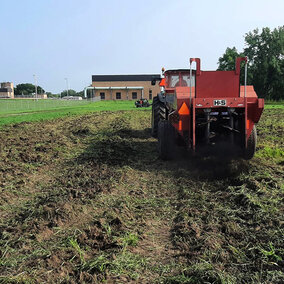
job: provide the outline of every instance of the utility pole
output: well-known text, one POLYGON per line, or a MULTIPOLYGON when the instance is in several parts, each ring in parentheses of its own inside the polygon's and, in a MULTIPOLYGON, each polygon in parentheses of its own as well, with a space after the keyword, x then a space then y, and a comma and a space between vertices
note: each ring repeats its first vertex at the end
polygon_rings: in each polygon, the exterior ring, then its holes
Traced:
POLYGON ((34 77, 35 87, 35 97, 37 100, 37 81, 35 73, 33 76, 34 77))
POLYGON ((66 82, 67 90, 67 96, 69 96, 69 91, 68 82, 68 78, 65 78, 66 82))

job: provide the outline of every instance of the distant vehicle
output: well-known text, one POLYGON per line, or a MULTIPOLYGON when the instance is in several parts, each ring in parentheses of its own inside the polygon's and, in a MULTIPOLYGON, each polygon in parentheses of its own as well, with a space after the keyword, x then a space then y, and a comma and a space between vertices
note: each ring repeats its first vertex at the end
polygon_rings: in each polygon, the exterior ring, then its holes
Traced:
POLYGON ((137 100, 135 103, 135 105, 138 109, 138 107, 149 107, 151 105, 148 101, 147 99, 139 99, 141 100, 137 100))

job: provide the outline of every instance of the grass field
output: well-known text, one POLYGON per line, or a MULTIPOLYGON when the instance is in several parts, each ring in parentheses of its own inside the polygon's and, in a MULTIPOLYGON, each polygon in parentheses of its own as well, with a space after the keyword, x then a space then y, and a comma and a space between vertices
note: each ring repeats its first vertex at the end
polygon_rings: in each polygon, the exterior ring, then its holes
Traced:
POLYGON ((183 150, 173 162, 164 162, 158 158, 156 149, 157 143, 150 135, 150 109, 137 110, 129 103, 102 102, 73 109, 72 114, 57 119, 1 126, 0 138, 0 283, 207 283, 284 283, 284 189, 283 178, 284 156, 284 108, 270 106, 266 108, 257 129, 259 134, 257 154, 251 161, 236 160, 224 161, 213 158, 192 158, 183 150), (102 111, 107 107, 110 111, 102 111))
MULTIPOLYGON (((92 112, 109 110, 107 111, 131 110, 135 110, 134 101, 100 101, 98 102, 84 101, 44 100, 33 100, 25 99, 10 100, 0 99, 0 129, 3 125, 34 121, 41 121, 59 118, 65 116, 80 115, 92 112)), ((267 102, 265 108, 268 109, 278 109, 284 108, 284 102, 274 103, 276 102, 267 102)))
POLYGON ((2 124, 3 125, 23 122, 34 121, 40 121, 47 120, 73 115, 78 115, 87 113, 95 111, 102 111, 107 110, 111 111, 120 110, 128 110, 135 109, 134 102, 132 101, 101 101, 97 102, 83 101, 43 100, 0 100, 0 128, 2 124))
POLYGON ((275 102, 273 101, 265 101, 265 108, 267 109, 284 108, 284 101, 275 102))
POLYGON ((29 112, 47 110, 62 108, 68 107, 81 106, 90 103, 90 101, 84 100, 79 101, 73 100, 69 100, 47 99, 37 99, 39 100, 33 99, 0 99, 0 112, 1 114, 10 113, 14 113, 29 112))

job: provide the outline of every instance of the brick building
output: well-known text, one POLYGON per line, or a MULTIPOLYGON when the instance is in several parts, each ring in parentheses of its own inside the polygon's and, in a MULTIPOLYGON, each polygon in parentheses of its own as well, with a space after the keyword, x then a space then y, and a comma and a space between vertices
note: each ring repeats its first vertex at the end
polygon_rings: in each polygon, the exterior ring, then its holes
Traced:
POLYGON ((96 97, 100 96, 101 100, 134 100, 142 98, 150 99, 150 100, 160 92, 160 88, 158 82, 154 85, 151 84, 152 80, 160 79, 160 74, 149 74, 145 75, 92 75, 92 87, 94 87, 94 96, 96 97))
POLYGON ((2 84, 1 82, 0 93, 0 98, 14 98, 14 86, 12 82, 3 82, 2 84))

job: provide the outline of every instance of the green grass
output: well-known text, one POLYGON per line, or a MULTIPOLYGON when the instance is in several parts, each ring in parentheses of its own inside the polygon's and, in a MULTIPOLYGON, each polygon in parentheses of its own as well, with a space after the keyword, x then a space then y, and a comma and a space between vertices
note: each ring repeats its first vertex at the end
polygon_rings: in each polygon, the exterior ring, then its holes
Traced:
POLYGON ((284 104, 278 103, 280 104, 273 103, 275 104, 265 104, 265 109, 283 109, 284 108, 284 104))
MULTIPOLYGON (((84 100, 80 101, 48 100, 15 99, 15 100, 0 99, 0 126, 10 124, 15 124, 23 122, 28 122, 49 120, 67 116, 84 114, 92 112, 103 111, 111 111, 130 110, 135 109, 134 101, 106 101, 92 102, 84 100)), ((265 103, 265 109, 275 109, 284 108, 284 102, 274 102, 270 101, 265 103)))
POLYGON ((284 108, 284 101, 277 101, 279 102, 273 101, 265 101, 265 109, 275 109, 275 108, 277 109, 282 108, 280 109, 284 108))
POLYGON ((274 147, 275 148, 273 148, 266 146, 264 148, 257 152, 257 156, 260 157, 272 158, 276 159, 280 159, 284 157, 284 151, 282 149, 274 147))
POLYGON ((53 109, 57 109, 80 106, 85 105, 90 103, 90 101, 84 100, 79 101, 71 100, 44 99, 38 99, 40 100, 32 99, 0 99, 0 114, 7 114, 16 113, 29 112, 49 110, 53 109))
POLYGON ((89 261, 89 262, 82 266, 82 271, 87 271, 93 273, 104 273, 107 271, 115 277, 126 276, 133 280, 137 280, 142 272, 147 266, 147 260, 139 255, 132 254, 131 252, 124 252, 118 253, 112 260, 108 255, 102 254, 89 261))
POLYGON ((109 111, 130 110, 135 109, 134 102, 132 101, 101 101, 97 102, 77 101, 69 101, 47 100, 40 100, 36 101, 26 100, 0 100, 0 125, 13 124, 24 122, 38 121, 49 120, 72 115, 77 115, 100 111, 109 111))

